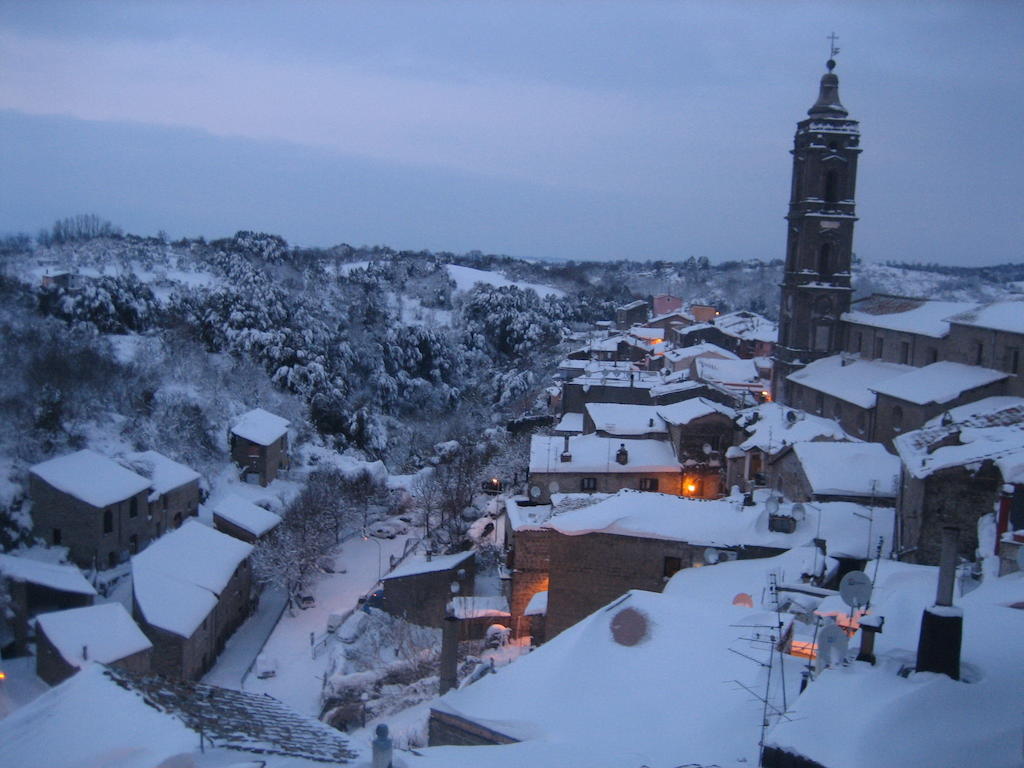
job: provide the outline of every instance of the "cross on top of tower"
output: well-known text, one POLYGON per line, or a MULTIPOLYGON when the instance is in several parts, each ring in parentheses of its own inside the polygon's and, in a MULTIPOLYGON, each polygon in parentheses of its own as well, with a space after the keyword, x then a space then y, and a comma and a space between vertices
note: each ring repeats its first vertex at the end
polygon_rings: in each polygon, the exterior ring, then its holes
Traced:
POLYGON ((838 37, 833 31, 827 38, 830 42, 830 56, 826 66, 830 72, 836 67, 835 57, 840 51, 836 44, 838 37))

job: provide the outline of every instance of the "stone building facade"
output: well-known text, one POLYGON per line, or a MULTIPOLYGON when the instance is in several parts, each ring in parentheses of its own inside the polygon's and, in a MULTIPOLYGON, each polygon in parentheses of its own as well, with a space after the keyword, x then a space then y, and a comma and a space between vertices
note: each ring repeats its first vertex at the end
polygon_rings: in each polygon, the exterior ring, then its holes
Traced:
POLYGON ((475 572, 475 562, 472 551, 453 555, 433 556, 429 561, 417 556, 413 562, 401 565, 382 579, 384 599, 381 606, 384 610, 413 624, 429 627, 442 628, 445 617, 447 604, 455 595, 473 595, 475 572))

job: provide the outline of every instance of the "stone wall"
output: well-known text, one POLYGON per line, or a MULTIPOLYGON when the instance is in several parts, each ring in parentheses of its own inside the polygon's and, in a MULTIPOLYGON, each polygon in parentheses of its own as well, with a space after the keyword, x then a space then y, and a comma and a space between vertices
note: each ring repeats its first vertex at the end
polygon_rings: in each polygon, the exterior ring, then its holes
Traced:
POLYGON ((509 565, 512 571, 511 580, 511 592, 509 600, 514 633, 518 637, 531 632, 531 622, 524 618, 523 614, 531 598, 537 593, 548 590, 550 563, 550 540, 556 533, 549 529, 525 529, 514 532, 513 545, 509 565))
POLYGON ((483 746, 516 743, 518 740, 465 718, 431 708, 428 726, 428 746, 483 746))
POLYGON ((285 434, 268 446, 263 446, 232 434, 231 439, 231 458, 240 468, 247 469, 258 475, 261 486, 266 486, 275 479, 279 470, 288 467, 289 458, 287 453, 288 447, 288 436, 285 434))
MULTIPOLYGON (((542 503, 550 503, 552 483, 557 483, 558 493, 604 493, 613 494, 623 489, 646 490, 656 490, 648 488, 641 488, 641 480, 657 480, 657 492, 681 496, 682 470, 670 472, 543 472, 531 473, 529 479, 529 487, 538 487, 542 494, 532 500, 542 503), (582 481, 586 478, 594 478, 595 488, 583 490, 582 481)), ((611 467, 619 466, 612 457, 611 467)))
POLYGON ((384 597, 382 608, 389 613, 417 625, 439 628, 443 626, 446 605, 455 595, 466 596, 472 595, 475 576, 475 562, 473 557, 469 557, 455 568, 394 578, 383 579, 384 597), (454 581, 460 585, 458 593, 452 592, 451 585, 454 581))
POLYGON ((34 474, 30 473, 29 491, 32 502, 33 533, 49 544, 68 546, 70 560, 84 568, 97 566, 102 570, 125 560, 133 551, 140 551, 152 540, 154 531, 149 518, 148 490, 142 491, 105 508, 97 508, 52 486, 34 474), (111 513, 111 532, 104 532, 104 513, 108 508, 111 513))
POLYGON ((190 637, 186 638, 149 624, 137 604, 133 602, 133 616, 140 627, 153 644, 152 655, 152 668, 154 672, 174 679, 197 680, 210 669, 230 636, 251 612, 251 567, 247 558, 237 568, 220 595, 217 604, 197 628, 190 637))
POLYGON ((915 478, 904 470, 898 510, 899 522, 899 549, 903 554, 900 559, 920 564, 937 565, 940 559, 942 527, 954 526, 959 528, 958 555, 973 561, 978 546, 977 525, 979 518, 994 511, 1002 484, 998 471, 987 461, 976 473, 959 467, 941 470, 923 479, 915 478))
POLYGON ((665 558, 677 558, 679 568, 691 567, 694 561, 701 562, 703 547, 694 547, 684 542, 601 533, 591 533, 571 536, 553 532, 550 542, 550 579, 545 633, 549 639, 634 588, 660 592, 673 565, 665 558))

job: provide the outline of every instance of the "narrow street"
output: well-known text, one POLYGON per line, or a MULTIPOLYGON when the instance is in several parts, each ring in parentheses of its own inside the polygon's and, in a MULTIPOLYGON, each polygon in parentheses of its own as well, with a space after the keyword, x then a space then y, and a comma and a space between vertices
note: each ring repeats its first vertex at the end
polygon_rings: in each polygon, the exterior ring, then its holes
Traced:
POLYGON ((390 557, 401 557, 409 535, 389 539, 356 537, 344 542, 334 556, 336 574, 322 574, 311 590, 316 604, 304 610, 293 609, 294 616, 285 609, 260 650, 263 639, 267 637, 267 627, 280 607, 281 596, 261 600, 260 610, 243 625, 229 643, 213 668, 204 678, 204 682, 270 695, 305 715, 316 717, 320 711, 320 694, 331 649, 322 643, 331 614, 345 614, 356 608, 358 599, 369 591, 389 569, 390 557), (258 679, 254 671, 244 674, 260 652, 277 662, 277 675, 271 678, 258 679), (318 644, 314 658, 312 636, 318 644))

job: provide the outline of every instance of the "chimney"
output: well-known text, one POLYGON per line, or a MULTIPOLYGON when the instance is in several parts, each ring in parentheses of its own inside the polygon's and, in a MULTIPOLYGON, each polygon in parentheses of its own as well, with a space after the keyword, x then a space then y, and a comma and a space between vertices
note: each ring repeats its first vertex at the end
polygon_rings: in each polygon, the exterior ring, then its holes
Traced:
POLYGON ((625 466, 628 462, 628 452, 626 448, 624 443, 621 443, 615 457, 617 463, 625 466))
POLYGON ((455 616, 450 604, 446 609, 446 615, 443 621, 442 644, 440 664, 440 694, 444 695, 447 691, 457 687, 457 656, 459 625, 459 621, 455 616))
POLYGON ((571 462, 572 458, 569 448, 569 436, 565 434, 564 441, 563 450, 560 456, 560 461, 564 463, 571 462))
POLYGON ((392 768, 393 762, 393 741, 389 735, 389 727, 385 724, 379 724, 376 728, 376 736, 372 742, 372 768, 392 768))
POLYGON ((82 656, 83 660, 88 660, 88 647, 87 645, 83 645, 82 652, 82 656))
POLYGON ((918 672, 927 671, 945 674, 955 680, 959 680, 963 617, 961 609, 952 606, 957 554, 957 544, 959 529, 954 527, 943 527, 943 533, 939 575, 935 605, 925 609, 922 616, 916 666, 918 672))

